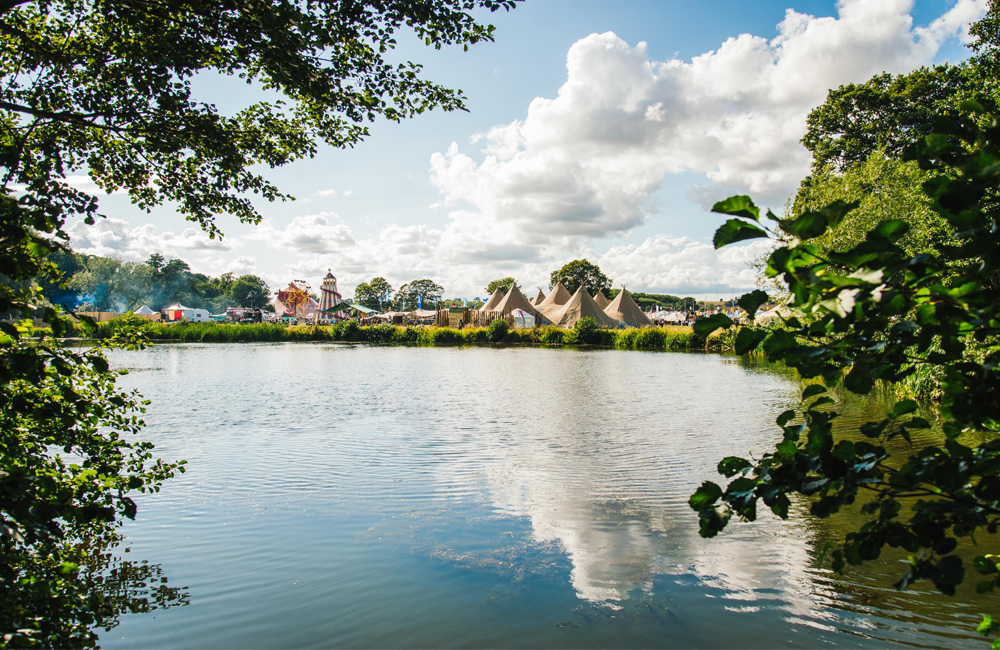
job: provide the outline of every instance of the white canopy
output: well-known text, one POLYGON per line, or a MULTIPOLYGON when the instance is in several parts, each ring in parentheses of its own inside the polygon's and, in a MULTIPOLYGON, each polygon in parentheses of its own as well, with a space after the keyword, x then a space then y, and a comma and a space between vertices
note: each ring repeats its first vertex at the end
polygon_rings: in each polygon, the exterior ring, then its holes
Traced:
POLYGON ((534 327, 536 322, 534 315, 522 309, 512 309, 511 314, 514 320, 513 327, 516 328, 529 329, 534 327))

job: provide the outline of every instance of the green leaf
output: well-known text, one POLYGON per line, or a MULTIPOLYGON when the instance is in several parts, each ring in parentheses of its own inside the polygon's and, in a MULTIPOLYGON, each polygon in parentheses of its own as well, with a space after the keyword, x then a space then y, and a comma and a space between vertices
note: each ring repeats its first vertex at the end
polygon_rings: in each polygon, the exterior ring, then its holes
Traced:
POLYGON ((873 232, 879 236, 894 242, 903 237, 910 229, 910 225, 905 221, 898 219, 891 219, 881 222, 877 225, 873 232))
POLYGON ((973 567, 980 575, 988 575, 1000 572, 997 563, 997 556, 991 555, 985 556, 978 556, 973 559, 973 567))
POLYGON ((729 478, 745 469, 753 466, 749 461, 739 457, 727 457, 719 463, 717 468, 719 473, 729 478))
POLYGON ((907 399, 896 403, 891 412, 891 418, 895 419, 899 417, 916 411, 918 406, 914 400, 907 399))
POLYGON ((734 352, 739 355, 743 355, 756 349, 760 344, 768 335, 767 330, 758 330, 747 327, 743 327, 738 331, 734 344, 734 352))
POLYGON ((802 400, 805 400, 820 394, 825 393, 827 389, 823 386, 819 384, 811 384, 803 390, 802 396, 802 400))
POLYGON ((790 421, 795 417, 796 413, 794 410, 786 410, 777 417, 776 422, 778 426, 783 427, 790 421))
POLYGON ((722 489, 716 484, 710 481, 706 481, 689 497, 689 506, 694 510, 699 511, 715 503, 723 494, 722 489))
POLYGON ((738 298, 738 304, 747 314, 747 318, 752 322, 759 307, 768 301, 769 297, 767 293, 761 290, 755 290, 738 298))
POLYGON ((764 230, 758 227, 736 219, 730 219, 717 229, 713 239, 714 248, 718 249, 727 245, 740 241, 757 238, 764 238, 768 237, 768 233, 764 230))
POLYGON ((717 329, 722 328, 727 328, 733 325, 733 321, 725 314, 717 313, 698 320, 692 326, 695 334, 701 338, 707 339, 709 335, 717 329))
POLYGON ((699 516, 700 526, 699 533, 701 537, 706 538, 714 537, 717 533, 724 529, 732 515, 732 509, 727 505, 723 505, 712 507, 708 507, 699 511, 699 516))
POLYGON ((756 221, 759 221, 760 209, 753 202, 749 196, 741 195, 735 195, 714 204, 712 212, 742 217, 756 221))
POLYGON ((793 458, 798 450, 798 447, 794 441, 790 440, 785 440, 775 446, 777 451, 781 456, 789 459, 793 458))

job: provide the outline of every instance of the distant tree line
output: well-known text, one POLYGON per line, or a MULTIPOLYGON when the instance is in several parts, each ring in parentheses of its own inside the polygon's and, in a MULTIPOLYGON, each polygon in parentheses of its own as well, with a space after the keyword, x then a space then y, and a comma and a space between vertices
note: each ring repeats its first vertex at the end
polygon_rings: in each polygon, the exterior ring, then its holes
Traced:
POLYGON ((270 290, 266 282, 256 275, 237 276, 230 272, 217 277, 192 272, 187 263, 179 259, 167 259, 159 253, 152 254, 146 262, 134 262, 111 258, 59 251, 49 256, 66 278, 62 283, 38 279, 42 295, 48 303, 82 311, 131 311, 145 305, 156 312, 173 303, 181 303, 189 307, 205 309, 217 313, 234 306, 251 306, 273 310, 268 304, 270 290))

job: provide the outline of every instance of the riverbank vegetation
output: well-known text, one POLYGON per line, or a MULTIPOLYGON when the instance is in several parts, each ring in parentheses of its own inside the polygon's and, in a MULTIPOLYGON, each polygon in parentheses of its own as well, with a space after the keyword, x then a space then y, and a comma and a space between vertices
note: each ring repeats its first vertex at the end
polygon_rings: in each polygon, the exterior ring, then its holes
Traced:
MULTIPOLYGON (((525 329, 510 329, 505 321, 496 321, 488 327, 469 327, 461 329, 429 326, 419 327, 382 324, 363 326, 353 321, 329 325, 286 325, 274 323, 240 324, 212 323, 160 323, 127 316, 111 321, 97 323, 91 335, 84 331, 66 330, 66 336, 109 340, 124 326, 141 332, 152 341, 233 343, 316 341, 335 341, 380 344, 403 344, 443 346, 501 344, 508 345, 583 346, 605 347, 624 350, 723 351, 732 349, 734 334, 727 331, 716 332, 706 339, 695 334, 693 328, 682 326, 669 326, 640 329, 609 330, 598 328, 592 319, 581 319, 573 329, 563 329, 550 326, 525 329)), ((35 330, 37 335, 46 334, 48 330, 35 330)))

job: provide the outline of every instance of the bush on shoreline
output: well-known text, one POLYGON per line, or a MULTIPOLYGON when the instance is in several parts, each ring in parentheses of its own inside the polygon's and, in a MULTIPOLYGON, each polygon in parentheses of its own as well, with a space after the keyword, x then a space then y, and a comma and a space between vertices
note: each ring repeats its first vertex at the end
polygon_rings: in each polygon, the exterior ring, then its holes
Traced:
MULTIPOLYGON (((690 327, 670 326, 642 329, 611 330, 588 327, 565 329, 548 326, 525 329, 510 329, 494 324, 484 328, 468 327, 460 330, 447 327, 406 327, 387 324, 361 326, 353 321, 333 325, 229 324, 183 322, 171 324, 142 321, 135 317, 129 321, 134 322, 154 341, 234 343, 301 341, 337 341, 379 344, 448 346, 455 345, 489 345, 586 346, 633 350, 691 351, 695 350, 724 351, 731 348, 725 333, 717 332, 706 340, 696 335, 690 327)), ((97 324, 97 333, 91 338, 106 339, 113 335, 123 318, 97 324)))

